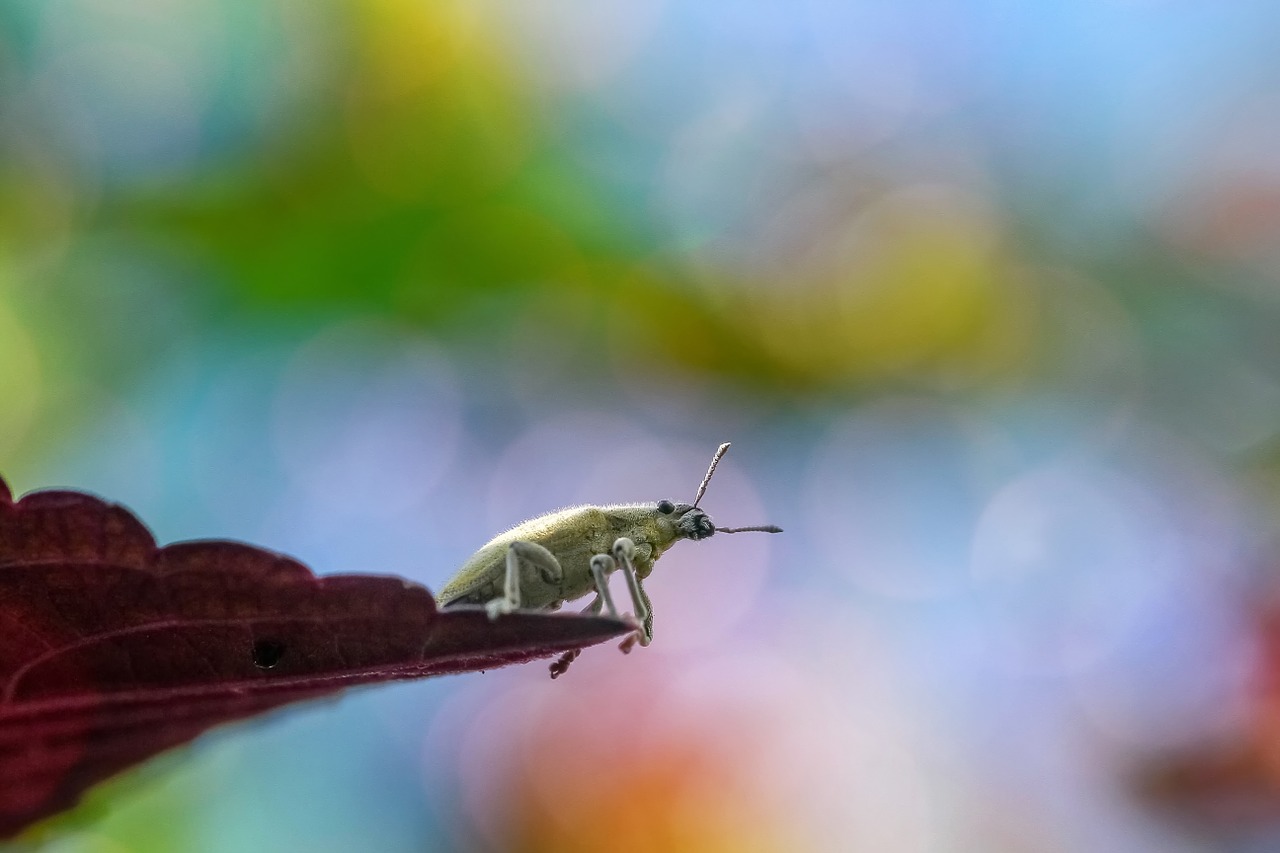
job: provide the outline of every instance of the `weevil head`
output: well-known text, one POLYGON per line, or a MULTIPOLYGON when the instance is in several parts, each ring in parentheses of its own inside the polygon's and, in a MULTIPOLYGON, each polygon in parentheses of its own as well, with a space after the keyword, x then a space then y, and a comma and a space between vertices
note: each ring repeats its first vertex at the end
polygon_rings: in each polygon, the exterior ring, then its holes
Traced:
POLYGON ((668 528, 672 539, 688 539, 696 541, 710 537, 716 532, 714 523, 704 510, 689 504, 677 503, 665 499, 657 503, 656 508, 660 526, 668 528))
POLYGON ((725 442, 717 450, 691 504, 678 503, 663 499, 644 512, 644 525, 652 531, 656 528, 656 535, 650 541, 659 553, 681 538, 697 541, 711 537, 717 532, 730 533, 747 532, 751 531, 777 533, 782 530, 773 525, 733 528, 715 526, 711 518, 698 505, 719 462, 730 446, 725 442))

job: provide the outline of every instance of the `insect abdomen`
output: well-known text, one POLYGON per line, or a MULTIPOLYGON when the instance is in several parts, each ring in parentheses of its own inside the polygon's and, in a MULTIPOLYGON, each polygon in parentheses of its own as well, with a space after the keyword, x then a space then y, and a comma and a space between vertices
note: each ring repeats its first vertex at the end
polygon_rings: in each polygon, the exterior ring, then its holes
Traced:
POLYGON ((436 600, 440 607, 462 604, 482 604, 502 596, 506 569, 506 554, 512 541, 530 541, 541 545, 558 557, 563 575, 559 583, 549 583, 537 572, 524 571, 521 580, 521 607, 529 609, 541 609, 585 594, 593 587, 588 566, 591 554, 607 552, 610 527, 608 519, 597 507, 584 506, 565 509, 527 521, 493 539, 479 550, 440 591, 436 600))

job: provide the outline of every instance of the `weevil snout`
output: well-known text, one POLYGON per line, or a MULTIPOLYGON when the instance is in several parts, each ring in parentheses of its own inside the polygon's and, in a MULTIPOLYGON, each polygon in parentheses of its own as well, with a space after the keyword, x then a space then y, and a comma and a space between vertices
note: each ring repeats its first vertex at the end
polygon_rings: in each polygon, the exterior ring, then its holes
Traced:
POLYGON ((699 508, 690 508, 680 519, 676 526, 683 537, 696 541, 711 537, 716 531, 715 525, 709 516, 699 508))

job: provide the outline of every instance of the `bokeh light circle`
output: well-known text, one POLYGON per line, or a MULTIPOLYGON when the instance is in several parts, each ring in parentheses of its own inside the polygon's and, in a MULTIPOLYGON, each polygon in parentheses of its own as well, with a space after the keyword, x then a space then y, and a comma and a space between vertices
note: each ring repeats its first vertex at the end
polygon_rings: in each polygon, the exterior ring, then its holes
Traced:
POLYGON ((807 476, 805 534, 818 544, 827 572, 849 579, 863 591, 893 598, 921 599, 954 593, 967 583, 969 544, 981 508, 994 484, 992 470, 1001 464, 1000 438, 981 421, 947 405, 923 399, 900 398, 877 403, 837 423, 815 450, 807 476))
POLYGON ((983 510, 973 538, 972 576, 986 613, 993 657, 1016 669, 1032 672, 1067 672, 1090 666, 1104 659, 1166 589, 1181 560, 1174 529, 1158 498, 1142 483, 1102 466, 1081 461, 1043 466, 1015 478, 996 493, 983 510))
POLYGON ((297 349, 283 373, 272 408, 276 452, 286 473, 315 501, 354 512, 393 513, 418 503, 433 489, 454 458, 461 431, 461 401, 454 370, 447 357, 429 342, 379 322, 356 320, 329 327, 297 349))

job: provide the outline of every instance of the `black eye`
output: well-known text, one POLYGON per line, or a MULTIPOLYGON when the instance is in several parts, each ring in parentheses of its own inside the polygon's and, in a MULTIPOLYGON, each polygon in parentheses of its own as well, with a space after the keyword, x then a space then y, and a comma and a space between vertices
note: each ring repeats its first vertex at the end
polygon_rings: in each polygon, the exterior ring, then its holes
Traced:
POLYGON ((657 508, 660 513, 667 514, 674 512, 675 506, 670 500, 662 500, 657 503, 657 508))

